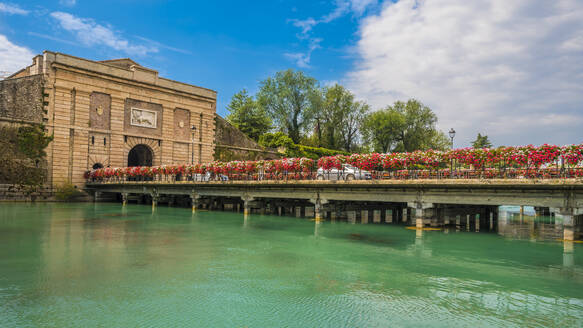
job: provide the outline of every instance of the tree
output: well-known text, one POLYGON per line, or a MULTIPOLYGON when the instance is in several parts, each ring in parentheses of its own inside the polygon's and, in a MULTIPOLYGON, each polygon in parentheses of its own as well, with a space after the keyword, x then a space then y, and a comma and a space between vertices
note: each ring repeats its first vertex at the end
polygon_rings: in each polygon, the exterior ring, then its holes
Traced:
POLYGON ((339 84, 335 84, 334 86, 326 87, 322 90, 321 110, 319 111, 317 123, 320 128, 320 145, 330 149, 343 149, 347 151, 352 151, 359 136, 359 132, 362 121, 369 107, 366 103, 355 101, 354 96, 351 92, 339 84))
POLYGON ((476 138, 472 143, 473 148, 492 148, 492 144, 489 140, 487 135, 483 135, 483 137, 479 132, 476 138))
POLYGON ((259 140, 259 137, 270 130, 272 126, 271 120, 267 114, 264 108, 258 105, 257 101, 247 94, 247 92, 245 89, 233 95, 227 109, 231 112, 226 118, 229 122, 241 131, 256 141, 259 140))
POLYGON ((431 148, 431 140, 435 137, 435 125, 437 122, 437 118, 430 108, 426 106, 414 99, 409 99, 406 103, 399 101, 395 102, 392 108, 403 115, 405 123, 400 135, 400 139, 401 143, 398 150, 401 151, 410 152, 416 150, 423 150, 431 148))
POLYGON ((363 120, 369 110, 369 106, 365 102, 361 101, 352 102, 349 110, 343 115, 339 130, 340 134, 341 140, 343 144, 342 146, 345 151, 349 152, 353 150, 357 141, 360 129, 362 125, 363 120))
POLYGON ((299 143, 301 139, 302 133, 310 128, 314 114, 314 104, 318 96, 317 89, 317 82, 314 78, 307 76, 302 72, 289 69, 289 70, 277 72, 274 77, 268 78, 260 83, 260 89, 257 96, 259 102, 273 120, 277 128, 288 135, 295 143, 299 143))
POLYGON ((402 131, 405 125, 405 119, 403 115, 390 107, 368 114, 365 118, 362 125, 362 133, 364 139, 374 151, 379 152, 386 153, 392 150, 400 140, 401 131, 402 131))
POLYGON ((363 123, 362 132, 365 139, 372 147, 375 151, 386 152, 392 151, 405 152, 411 152, 416 150, 437 149, 446 149, 449 145, 449 141, 444 133, 436 129, 437 118, 430 108, 416 100, 411 99, 406 102, 397 101, 393 105, 381 110, 367 115, 363 123))

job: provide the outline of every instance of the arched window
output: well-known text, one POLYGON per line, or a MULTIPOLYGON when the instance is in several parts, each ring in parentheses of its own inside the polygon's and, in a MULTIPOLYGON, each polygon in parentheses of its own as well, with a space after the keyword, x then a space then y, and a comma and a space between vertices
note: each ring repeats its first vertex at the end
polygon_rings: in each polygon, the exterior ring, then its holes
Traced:
POLYGON ((99 163, 95 163, 92 167, 92 169, 99 169, 104 167, 103 164, 99 163))

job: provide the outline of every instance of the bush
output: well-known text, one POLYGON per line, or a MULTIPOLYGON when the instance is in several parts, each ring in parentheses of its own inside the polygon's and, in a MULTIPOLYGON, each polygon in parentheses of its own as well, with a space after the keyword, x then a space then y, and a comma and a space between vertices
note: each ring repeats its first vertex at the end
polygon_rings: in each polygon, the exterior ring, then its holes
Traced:
POLYGON ((275 133, 267 133, 261 136, 259 140, 261 146, 273 148, 285 147, 285 156, 299 158, 304 157, 312 159, 318 159, 325 156, 332 156, 341 154, 344 155, 349 155, 349 153, 342 151, 318 147, 313 147, 296 144, 288 136, 281 132, 275 133))
POLYGON ((75 186, 70 183, 66 183, 57 187, 55 193, 55 197, 57 200, 64 201, 72 201, 83 195, 83 193, 75 186))

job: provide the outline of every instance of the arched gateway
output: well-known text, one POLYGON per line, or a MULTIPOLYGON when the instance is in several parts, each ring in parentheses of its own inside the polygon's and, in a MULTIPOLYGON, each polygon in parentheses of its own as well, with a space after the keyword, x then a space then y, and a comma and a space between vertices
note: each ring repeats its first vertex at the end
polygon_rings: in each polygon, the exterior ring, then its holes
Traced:
POLYGON ((152 166, 153 158, 153 153, 151 149, 147 146, 143 144, 139 144, 132 148, 128 154, 128 167, 139 166, 152 166))

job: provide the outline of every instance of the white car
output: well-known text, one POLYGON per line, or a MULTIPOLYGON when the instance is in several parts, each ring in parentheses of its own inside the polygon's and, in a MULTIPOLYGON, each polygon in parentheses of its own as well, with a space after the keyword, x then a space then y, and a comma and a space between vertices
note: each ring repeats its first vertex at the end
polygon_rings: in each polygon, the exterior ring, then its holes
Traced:
POLYGON ((342 169, 333 168, 325 171, 322 167, 317 170, 317 180, 343 180, 347 181, 358 180, 369 180, 373 178, 370 172, 365 170, 361 170, 349 164, 342 164, 342 169))
POLYGON ((215 176, 216 175, 209 173, 211 172, 207 172, 204 174, 193 174, 192 177, 192 181, 202 182, 213 181, 229 181, 228 176, 220 174, 215 176))

